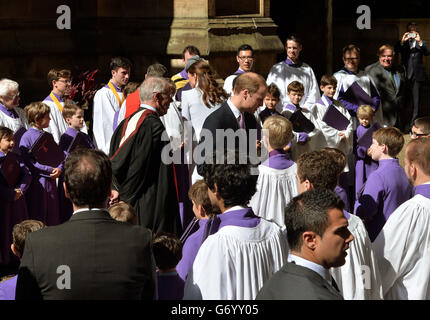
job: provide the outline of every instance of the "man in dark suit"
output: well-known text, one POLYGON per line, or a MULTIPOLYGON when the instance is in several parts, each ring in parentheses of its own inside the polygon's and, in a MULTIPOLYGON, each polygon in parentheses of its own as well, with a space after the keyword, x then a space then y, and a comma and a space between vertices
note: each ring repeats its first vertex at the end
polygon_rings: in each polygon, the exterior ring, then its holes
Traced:
POLYGON ((303 193, 297 197, 293 198, 285 210, 285 223, 287 230, 288 242, 291 250, 289 261, 265 283, 257 296, 257 300, 342 300, 343 298, 337 290, 329 272, 329 268, 342 266, 345 262, 346 251, 349 247, 349 243, 354 239, 348 228, 348 222, 343 213, 343 201, 328 189, 314 189, 303 193))
POLYGON ((405 107, 404 106, 405 99, 406 77, 405 69, 403 66, 393 65, 394 49, 391 45, 385 44, 380 47, 377 54, 379 58, 378 61, 366 67, 365 70, 372 78, 381 97, 384 125, 389 126, 395 126, 403 130, 405 123, 403 123, 405 107))
POLYGON ((250 154, 251 148, 255 150, 258 138, 257 134, 259 126, 254 116, 254 114, 258 107, 263 105, 263 101, 267 91, 267 86, 264 78, 257 74, 252 72, 248 72, 237 76, 233 90, 233 95, 216 110, 207 117, 203 125, 201 135, 200 146, 204 146, 204 151, 213 151, 213 146, 217 151, 222 151, 221 143, 228 148, 234 148, 245 154, 250 154), (253 130, 254 135, 250 134, 253 130), (225 131, 229 129, 233 131, 225 131), (245 129, 240 131, 238 129, 245 129))
POLYGON ((423 56, 427 56, 430 55, 430 51, 427 45, 426 41, 422 40, 419 33, 417 31, 417 24, 411 21, 407 26, 407 32, 403 34, 402 38, 398 44, 396 49, 401 52, 401 59, 406 71, 407 78, 410 83, 409 94, 412 94, 413 104, 413 111, 410 123, 412 127, 413 122, 418 116, 420 112, 422 89, 423 84, 427 77, 423 60, 423 56))
POLYGON ((77 299, 153 299, 155 292, 155 268, 152 251, 152 234, 148 229, 112 219, 106 209, 107 200, 111 193, 112 169, 108 158, 101 150, 79 149, 70 154, 66 161, 64 187, 66 194, 72 201, 74 213, 70 220, 60 225, 48 228, 29 234, 26 244, 18 275, 16 299, 60 299, 64 300, 77 299))

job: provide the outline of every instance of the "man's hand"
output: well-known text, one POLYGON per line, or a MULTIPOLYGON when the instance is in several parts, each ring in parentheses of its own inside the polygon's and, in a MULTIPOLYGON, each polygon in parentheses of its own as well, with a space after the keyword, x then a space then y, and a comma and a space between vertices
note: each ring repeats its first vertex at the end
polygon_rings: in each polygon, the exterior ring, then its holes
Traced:
POLYGON ((401 40, 401 44, 403 45, 409 38, 409 32, 408 32, 404 33, 404 34, 401 40))
POLYGON ((415 39, 417 43, 418 43, 421 47, 423 43, 421 38, 418 32, 415 32, 416 36, 415 39))
POLYGON ((61 174, 62 173, 61 169, 58 168, 54 168, 51 173, 50 176, 53 180, 54 179, 58 178, 61 174))
POLYGON ((345 132, 344 131, 341 131, 341 133, 340 131, 338 135, 341 137, 341 140, 345 140, 346 139, 345 132))

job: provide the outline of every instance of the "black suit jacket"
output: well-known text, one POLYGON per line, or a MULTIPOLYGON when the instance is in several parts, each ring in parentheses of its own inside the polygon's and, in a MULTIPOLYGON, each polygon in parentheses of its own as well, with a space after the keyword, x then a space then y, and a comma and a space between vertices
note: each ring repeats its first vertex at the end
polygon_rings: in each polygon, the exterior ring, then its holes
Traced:
POLYGON ((256 298, 258 300, 343 300, 343 297, 337 292, 335 288, 331 285, 317 273, 307 268, 291 263, 286 263, 283 267, 270 278, 263 286, 256 298))
MULTIPOLYGON (((235 132, 240 128, 237 120, 226 101, 221 106, 207 117, 203 125, 202 129, 208 129, 213 138, 212 142, 212 146, 216 147, 217 145, 216 133, 218 129, 226 130, 231 129, 235 132)), ((241 150, 240 139, 245 139, 246 143, 247 153, 249 154, 250 147, 256 149, 256 140, 260 138, 259 133, 255 135, 255 142, 253 139, 254 135, 250 135, 250 130, 257 130, 259 132, 260 128, 254 116, 248 112, 244 112, 245 131, 245 135, 239 135, 235 139, 234 147, 241 150)), ((199 144, 208 143, 208 142, 202 130, 200 143, 199 144)), ((224 149, 227 145, 227 140, 225 137, 224 142, 224 149)), ((205 146, 210 148, 209 144, 205 146)))
POLYGON ((378 61, 370 65, 365 68, 366 73, 369 74, 374 82, 379 93, 383 110, 384 124, 390 126, 396 125, 400 111, 404 108, 406 84, 406 77, 405 68, 402 66, 393 66, 391 71, 399 77, 399 86, 395 87, 389 75, 380 63, 378 61))
POLYGON ((402 46, 400 41, 396 46, 396 50, 401 52, 401 57, 402 63, 405 67, 406 71, 406 75, 408 79, 411 79, 413 74, 414 80, 421 82, 426 80, 426 73, 424 64, 423 60, 423 56, 426 56, 430 55, 430 51, 427 45, 426 41, 423 40, 423 45, 419 46, 417 42, 415 47, 411 49, 410 46, 409 40, 406 40, 402 46))
POLYGON ((152 251, 152 234, 148 229, 117 221, 111 218, 106 210, 94 211, 77 212, 65 223, 57 226, 45 228, 29 234, 26 240, 24 252, 19 271, 16 292, 16 299, 57 299, 64 300, 77 299, 81 300, 94 299, 153 299, 155 291, 155 266, 152 251), (70 279, 70 289, 68 283, 66 279, 70 279))

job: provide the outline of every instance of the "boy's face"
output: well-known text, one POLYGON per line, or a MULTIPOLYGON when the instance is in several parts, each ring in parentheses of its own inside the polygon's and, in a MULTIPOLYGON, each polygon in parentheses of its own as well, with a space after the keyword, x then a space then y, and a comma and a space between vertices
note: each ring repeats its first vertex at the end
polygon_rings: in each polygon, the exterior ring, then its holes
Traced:
POLYGON ((0 151, 1 151, 6 154, 7 153, 13 150, 14 144, 14 140, 13 135, 11 136, 5 136, 1 138, 0 143, 0 151))
POLYGON ((366 127, 367 128, 370 124, 371 119, 370 121, 370 119, 365 117, 363 117, 359 118, 361 117, 358 118, 360 125, 364 126, 362 127, 366 127))
POLYGON ((289 91, 287 94, 290 99, 290 102, 295 105, 299 105, 299 104, 302 99, 304 94, 303 92, 293 91, 289 91))
POLYGON ((379 161, 384 153, 385 145, 380 145, 379 142, 374 139, 372 139, 372 144, 369 149, 370 149, 371 154, 371 158, 375 161, 379 161))
POLYGON ((50 118, 50 114, 48 113, 41 118, 37 120, 36 119, 36 124, 39 129, 49 128, 49 123, 51 119, 50 118))
POLYGON ((71 118, 66 118, 66 122, 70 125, 69 126, 76 130, 83 128, 84 124, 84 112, 82 109, 78 109, 75 113, 71 118))
POLYGON ((328 85, 324 86, 320 86, 320 88, 324 95, 330 98, 334 98, 333 97, 336 91, 336 86, 331 85, 328 85))
POLYGON ((279 101, 279 99, 274 97, 273 95, 269 94, 268 93, 264 99, 264 103, 268 109, 273 110, 274 110, 276 106, 279 101))

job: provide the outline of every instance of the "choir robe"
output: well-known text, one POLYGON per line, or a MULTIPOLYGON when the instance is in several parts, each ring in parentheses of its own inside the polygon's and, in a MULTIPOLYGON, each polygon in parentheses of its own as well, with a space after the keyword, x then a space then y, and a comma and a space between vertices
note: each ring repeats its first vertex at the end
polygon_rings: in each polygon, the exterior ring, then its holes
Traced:
MULTIPOLYGON (((313 109, 313 115, 316 120, 321 131, 325 139, 325 143, 327 147, 336 148, 343 152, 346 156, 352 152, 353 134, 353 126, 352 119, 349 113, 340 101, 335 100, 323 95, 321 99, 316 103, 313 109), (327 110, 330 105, 333 105, 341 114, 347 118, 350 122, 348 126, 344 131, 340 131, 334 128, 322 120, 327 110), (342 140, 339 134, 340 132, 344 133, 346 138, 342 140)), ((347 167, 345 171, 346 172, 350 170, 347 167)))
MULTIPOLYGON (((18 159, 20 166, 20 177, 17 185, 13 188, 9 187, 6 181, 0 173, 0 199, 1 203, 0 208, 0 265, 4 266, 9 264, 13 260, 17 260, 13 254, 10 247, 12 243, 12 230, 14 225, 24 220, 28 219, 28 212, 25 197, 25 195, 30 185, 32 178, 30 172, 20 157, 18 155, 18 159), (15 193, 15 188, 20 188, 23 194, 20 199, 14 201, 15 193)), ((0 151, 0 159, 6 156, 3 152, 0 151)))
POLYGON ((355 82, 370 96, 373 102, 370 106, 376 111, 375 113, 374 120, 380 123, 384 123, 383 122, 382 108, 380 108, 380 97, 375 85, 372 80, 364 71, 359 71, 356 75, 344 67, 339 72, 334 73, 334 77, 338 80, 337 85, 336 92, 334 98, 340 101, 346 108, 354 119, 356 116, 356 112, 359 106, 349 101, 345 96, 346 91, 348 90, 351 85, 355 82))
POLYGON ((284 215, 284 209, 292 198, 298 195, 297 178, 296 179, 297 170, 297 166, 294 162, 290 160, 286 154, 279 150, 274 150, 269 153, 269 158, 264 161, 258 168, 259 172, 257 183, 257 191, 251 199, 250 205, 256 215, 270 221, 272 221, 282 228, 285 228, 284 215))
POLYGON ((15 276, 11 278, 0 283, 0 300, 15 300, 15 295, 17 280, 17 275, 15 275, 15 276))
MULTIPOLYGON (((58 180, 59 203, 60 209, 60 223, 62 223, 69 220, 73 213, 73 207, 70 199, 66 198, 63 184, 64 180, 64 173, 63 171, 58 180)), ((64 153, 67 154, 67 151, 76 136, 78 131, 70 127, 68 127, 64 134, 60 138, 59 146, 64 153)), ((80 147, 85 148, 96 149, 91 139, 88 135, 84 133, 85 141, 84 145, 80 145, 80 147)))
POLYGON ((368 148, 358 145, 357 140, 366 132, 368 128, 364 127, 360 124, 354 132, 354 143, 355 167, 355 198, 365 183, 369 175, 378 168, 378 162, 374 161, 371 157, 367 155, 368 148))
MULTIPOLYGON (((49 127, 44 130, 52 134, 56 143, 58 144, 60 140, 61 135, 68 129, 68 125, 63 116, 61 111, 49 95, 43 100, 43 103, 50 107, 50 119, 49 127)), ((57 94, 53 93, 60 103, 64 108, 65 100, 59 96, 57 94)), ((85 122, 81 132, 88 133, 88 131, 85 122)), ((67 100, 67 104, 75 104, 77 103, 71 100, 67 100)))
POLYGON ((342 186, 338 185, 337 185, 334 190, 335 194, 339 196, 344 203, 345 207, 345 208, 349 213, 350 208, 350 204, 347 192, 342 186))
POLYGON ((233 80, 241 74, 245 73, 246 72, 239 68, 235 73, 227 77, 224 81, 223 89, 228 95, 232 95, 233 91, 233 80))
POLYGON ((141 108, 125 121, 121 122, 112 137, 110 153, 113 175, 113 188, 119 192, 120 199, 128 203, 134 207, 137 213, 139 224, 150 229, 155 233, 162 232, 169 232, 180 236, 182 231, 178 203, 177 191, 175 185, 173 165, 164 163, 161 153, 171 149, 165 129, 156 112, 145 108, 141 108), (144 118, 141 124, 136 123, 144 118), (166 139, 162 138, 163 132, 166 139), (125 140, 121 143, 123 136, 125 140))
POLYGON ((266 81, 267 85, 274 84, 277 86, 281 93, 280 98, 283 106, 291 102, 287 94, 287 88, 290 83, 294 81, 297 81, 303 84, 304 88, 304 96, 300 102, 300 106, 311 111, 316 102, 320 99, 320 93, 318 83, 311 67, 305 63, 300 62, 296 64, 292 63, 287 57, 287 60, 278 63, 273 66, 270 71, 266 81))
POLYGON ((19 129, 23 127, 26 131, 29 126, 25 114, 24 110, 18 107, 16 107, 10 110, 0 103, 0 126, 6 127, 10 129, 14 132, 14 138, 15 144, 13 152, 20 154, 19 148, 19 144, 22 134, 18 135, 16 134, 19 129))
POLYGON ((371 242, 362 220, 356 216, 344 211, 344 214, 348 221, 348 228, 355 239, 349 244, 349 248, 347 252, 346 261, 344 265, 340 267, 329 269, 338 286, 341 293, 345 300, 382 300, 382 292, 381 279, 377 262, 377 258, 371 247, 371 242))
POLYGON ((366 228, 368 231, 370 239, 373 242, 383 227, 385 223, 394 210, 404 202, 411 198, 412 194, 412 187, 409 183, 403 168, 399 164, 398 159, 384 159, 379 161, 379 165, 378 169, 371 173, 367 180, 361 195, 356 201, 355 206, 355 214, 364 220, 366 228))
POLYGON ((182 300, 184 292, 184 287, 185 283, 183 279, 181 279, 176 271, 167 273, 162 273, 157 272, 157 291, 156 300, 182 300))
MULTIPOLYGON (((120 108, 120 105, 116 97, 108 85, 107 85, 97 91, 94 97, 93 110, 93 127, 94 143, 97 148, 109 155, 110 142, 114 131, 113 126, 115 114, 120 108)), ((114 87, 120 99, 122 100, 123 96, 122 90, 114 85, 114 87)))
POLYGON ((255 216, 251 208, 245 208, 238 206, 217 216, 219 225, 217 232, 207 237, 197 254, 192 269, 189 274, 185 286, 184 299, 223 300, 253 300, 265 282, 286 262, 288 254, 288 246, 280 228, 274 223, 255 216))
MULTIPOLYGON (((41 221, 50 226, 60 224, 59 202, 58 195, 58 189, 56 183, 56 179, 51 179, 50 174, 52 173, 53 167, 38 163, 29 152, 30 149, 42 133, 42 132, 32 127, 27 130, 21 138, 20 147, 21 152, 24 162, 31 172, 32 180, 27 192, 26 197, 27 206, 29 214, 29 218, 41 221)), ((57 167, 63 171, 64 162, 57 167)))
POLYGON ((196 256, 202 243, 205 239, 205 229, 210 219, 202 219, 198 221, 198 229, 187 238, 183 244, 182 257, 180 261, 176 267, 178 274, 185 282, 187 276, 193 265, 196 256))
POLYGON ((413 198, 405 202, 394 211, 387 221, 384 227, 374 242, 373 247, 377 257, 382 279, 383 290, 385 299, 396 300, 430 300, 430 289, 429 285, 430 277, 430 239, 429 235, 430 225, 430 182, 415 187, 415 194, 413 198))
MULTIPOLYGON (((314 124, 315 128, 312 132, 308 133, 302 132, 297 132, 293 131, 294 135, 292 142, 291 151, 291 156, 293 161, 297 161, 297 160, 301 154, 307 152, 317 150, 325 145, 325 140, 318 123, 313 115, 313 113, 305 109, 301 109, 303 115, 314 124), (304 144, 300 144, 297 142, 303 142, 308 141, 304 144)), ((282 114, 289 119, 293 113, 297 110, 296 106, 292 104, 287 104, 284 108, 282 114)))

